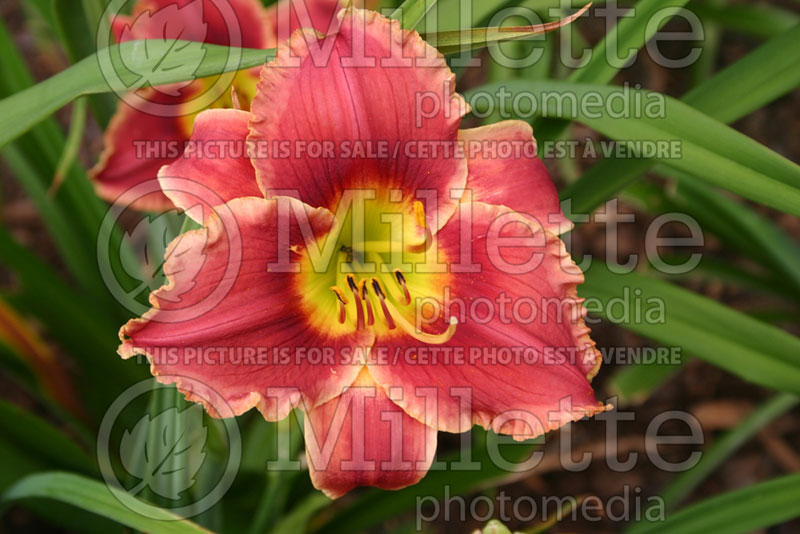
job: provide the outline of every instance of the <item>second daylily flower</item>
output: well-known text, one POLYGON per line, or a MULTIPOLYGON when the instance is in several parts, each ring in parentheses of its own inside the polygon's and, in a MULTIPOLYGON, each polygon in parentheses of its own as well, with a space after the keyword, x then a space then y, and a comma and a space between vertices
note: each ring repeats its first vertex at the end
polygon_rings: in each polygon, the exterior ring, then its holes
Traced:
MULTIPOLYGON (((178 158, 191 134, 200 98, 212 108, 229 108, 233 106, 231 91, 227 85, 218 83, 215 77, 169 87, 148 87, 138 91, 138 107, 121 102, 105 133, 103 153, 91 173, 98 195, 110 202, 119 200, 121 195, 139 184, 155 179, 160 168, 178 158), (170 107, 171 113, 163 112, 170 107)), ((110 22, 116 42, 144 39, 168 40, 175 39, 246 48, 270 49, 286 39, 291 32, 302 26, 312 27, 322 32, 329 31, 343 0, 282 0, 265 9, 258 0, 139 0, 130 16, 118 15, 110 22)), ((248 110, 258 78, 258 69, 237 72, 233 85, 240 107, 248 110)), ((175 207, 164 195, 157 193, 136 199, 132 206, 141 210, 161 212, 175 207)))
POLYGON ((313 484, 335 498, 361 484, 396 490, 420 480, 433 461, 437 431, 465 432, 474 424, 526 439, 605 409, 595 398, 590 383, 600 364, 575 288, 584 278, 556 234, 569 227, 546 169, 537 157, 530 127, 519 120, 459 131, 468 104, 453 89, 454 77, 441 56, 418 36, 373 11, 343 10, 339 33, 322 40, 311 30, 297 31, 262 71, 251 111, 211 110, 197 115, 189 151, 158 174, 165 195, 205 227, 182 235, 171 245, 164 270, 171 282, 151 295, 152 311, 122 327, 120 355, 147 354, 154 374, 203 404, 214 415, 226 415, 205 400, 221 394, 235 415, 256 407, 268 420, 279 420, 297 406, 304 410, 306 447, 313 484), (221 285, 227 289, 204 314, 181 314, 210 298, 221 285), (225 205, 202 200, 205 187, 217 193, 225 205), (246 140, 253 158, 239 157, 246 140))

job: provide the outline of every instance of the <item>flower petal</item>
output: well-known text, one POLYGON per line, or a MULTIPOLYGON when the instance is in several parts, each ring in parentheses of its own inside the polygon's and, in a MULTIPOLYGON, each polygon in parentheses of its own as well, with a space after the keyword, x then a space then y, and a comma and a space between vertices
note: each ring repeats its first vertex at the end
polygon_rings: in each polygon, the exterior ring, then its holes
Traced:
POLYGON ((306 451, 312 484, 330 497, 336 498, 359 486, 373 486, 389 490, 399 489, 416 483, 426 474, 433 460, 437 443, 437 431, 410 417, 388 397, 385 391, 373 381, 367 370, 363 369, 354 383, 339 397, 311 410, 305 418, 306 451))
POLYGON ((272 189, 296 197, 313 206, 333 208, 345 189, 372 188, 384 191, 399 189, 411 200, 419 189, 437 191, 437 209, 427 208, 428 227, 439 229, 455 210, 459 196, 451 199, 450 190, 464 188, 467 170, 465 158, 408 152, 428 143, 457 143, 457 130, 461 117, 468 109, 464 99, 454 92, 454 76, 439 53, 422 40, 419 34, 402 30, 398 22, 388 20, 376 12, 349 9, 339 14, 343 24, 337 34, 320 40, 312 30, 298 31, 278 49, 276 58, 262 69, 259 91, 252 104, 251 141, 283 144, 289 151, 282 157, 260 158, 253 162, 260 187, 267 195, 272 189), (315 156, 305 149, 314 147, 331 149, 315 156))
POLYGON ((131 17, 126 15, 116 15, 111 21, 111 31, 114 38, 115 42, 119 43, 123 42, 123 38, 130 38, 130 36, 124 33, 125 28, 132 25, 131 17))
POLYGON ((474 203, 470 214, 465 205, 437 235, 439 250, 449 261, 452 274, 437 311, 433 303, 420 317, 431 317, 438 331, 444 330, 444 319, 451 314, 459 320, 454 336, 441 346, 421 345, 407 337, 377 339, 369 369, 376 381, 385 388, 400 386, 404 389, 403 399, 396 402, 413 417, 445 431, 462 432, 476 424, 521 438, 529 438, 606 409, 596 401, 590 383, 602 361, 583 319, 585 312, 575 288, 584 278, 556 235, 534 226, 529 218, 498 206, 474 203), (529 241, 523 244, 497 240, 497 236, 513 238, 527 237, 529 241), (396 355, 393 359, 377 358, 381 354, 396 355), (471 264, 474 272, 463 272, 471 264))
MULTIPOLYGON (((90 170, 90 177, 94 183, 98 196, 110 202, 124 203, 143 211, 166 211, 173 207, 172 202, 158 190, 158 185, 155 181, 160 168, 170 162, 181 154, 185 137, 179 117, 164 117, 148 114, 120 102, 117 110, 104 134, 104 149, 97 164, 90 170), (140 198, 132 199, 119 198, 123 193, 148 180, 153 180, 153 188, 156 192, 140 198), (148 153, 148 147, 155 147, 155 153, 148 153)), ((167 104, 169 97, 151 89, 146 89, 141 92, 142 97, 148 101, 167 104)))
POLYGON ((182 157, 161 168, 158 174, 162 190, 177 207, 184 210, 196 221, 202 223, 204 219, 203 213, 209 213, 212 206, 242 197, 260 197, 261 193, 256 183, 255 174, 246 145, 249 116, 248 112, 230 109, 205 110, 196 116, 192 136, 182 157), (195 182, 199 185, 196 190, 187 190, 185 184, 195 182))
POLYGON ((554 233, 560 234, 571 229, 573 225, 562 212, 557 191, 543 162, 536 155, 537 149, 531 126, 526 121, 508 120, 477 128, 459 131, 459 137, 464 143, 468 156, 469 173, 466 187, 472 191, 472 201, 505 206, 533 217, 543 226, 554 233))
POLYGON ((273 39, 266 11, 258 0, 226 0, 222 2, 215 0, 143 0, 135 4, 131 17, 117 16, 112 22, 115 36, 119 42, 137 39, 176 39, 222 45, 250 48, 267 48, 274 45, 273 39))
MULTIPOLYGON (((268 420, 282 419, 300 402, 309 407, 314 407, 336 396, 357 377, 359 366, 342 361, 345 350, 369 346, 375 337, 367 331, 344 333, 335 336, 312 325, 309 316, 300 306, 301 296, 295 273, 272 271, 267 265, 277 261, 279 247, 293 254, 301 254, 307 245, 295 221, 289 228, 289 240, 282 242, 277 229, 279 211, 275 200, 242 198, 219 207, 203 229, 184 233, 169 245, 164 271, 170 281, 150 295, 153 308, 140 319, 132 319, 120 331, 120 355, 125 358, 144 353, 151 362, 151 373, 166 383, 173 383, 192 400, 200 402, 216 395, 202 395, 209 387, 226 401, 236 415, 256 406, 268 420), (331 357, 316 361, 305 357, 302 349, 323 348, 331 351, 331 357)), ((332 214, 323 209, 313 209, 294 200, 284 199, 307 213, 313 235, 305 239, 317 239, 329 230, 333 220, 332 214)), ((205 404, 210 414, 219 416, 220 410, 205 404)))

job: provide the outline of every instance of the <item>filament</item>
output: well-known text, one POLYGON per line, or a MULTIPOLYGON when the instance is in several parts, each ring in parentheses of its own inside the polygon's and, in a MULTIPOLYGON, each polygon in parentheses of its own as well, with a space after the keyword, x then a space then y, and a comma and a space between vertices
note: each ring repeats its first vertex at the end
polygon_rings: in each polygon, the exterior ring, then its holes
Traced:
POLYGON ((374 315, 372 305, 369 296, 367 286, 367 282, 365 278, 361 283, 361 295, 363 300, 364 300, 367 312, 367 325, 371 327, 374 323, 374 315))
POLYGON ((364 312, 361 300, 360 292, 358 286, 355 281, 355 277, 351 274, 348 274, 346 277, 347 282, 354 296, 354 301, 356 306, 357 320, 357 329, 360 330, 364 329, 364 312))
POLYGON ((396 328, 395 322, 390 311, 391 304, 387 302, 385 295, 381 287, 379 282, 376 278, 372 278, 371 282, 372 282, 373 289, 378 298, 384 314, 387 325, 390 330, 396 328))
POLYGON ((339 306, 339 313, 338 320, 340 324, 344 323, 346 319, 346 307, 347 301, 346 297, 344 293, 340 288, 336 286, 332 286, 330 289, 333 291, 337 298, 339 306))

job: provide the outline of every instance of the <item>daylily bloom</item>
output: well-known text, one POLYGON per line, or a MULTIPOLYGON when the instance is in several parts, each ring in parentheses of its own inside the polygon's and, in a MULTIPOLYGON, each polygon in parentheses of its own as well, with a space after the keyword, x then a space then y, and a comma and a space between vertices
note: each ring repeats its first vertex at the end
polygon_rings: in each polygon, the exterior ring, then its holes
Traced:
MULTIPOLYGON (((286 39, 291 32, 302 26, 312 27, 322 32, 329 32, 340 7, 341 0, 283 0, 265 9, 258 0, 139 0, 130 16, 118 15, 111 21, 113 35, 118 43, 138 39, 176 39, 247 48, 270 49, 286 39)), ((194 99, 207 97, 211 108, 229 108, 234 106, 233 97, 227 85, 216 83, 217 78, 208 78, 174 86, 142 89, 137 92, 141 102, 152 103, 152 111, 145 106, 133 106, 121 101, 104 135, 104 150, 91 174, 98 195, 108 201, 114 201, 131 188, 149 180, 155 180, 160 168, 180 157, 185 143, 191 135, 194 118, 199 110, 194 99), (160 111, 165 106, 173 106, 173 111, 167 114, 160 111)), ((238 106, 248 110, 258 78, 258 69, 247 69, 236 74, 233 84, 238 106)), ((162 193, 155 193, 136 199, 131 206, 148 211, 165 211, 175 207, 162 193)))
POLYGON ((469 105, 453 89, 454 76, 441 55, 419 36, 374 11, 342 10, 339 32, 324 39, 311 30, 297 30, 263 69, 251 110, 209 110, 198 114, 192 136, 193 149, 158 174, 163 189, 173 202, 205 226, 181 235, 170 245, 164 270, 170 283, 151 294, 152 311, 122 327, 120 356, 147 355, 155 377, 172 384, 215 416, 227 415, 207 399, 220 395, 235 415, 256 407, 268 421, 280 420, 296 406, 305 412, 306 452, 313 484, 333 498, 364 484, 392 490, 415 483, 427 472, 435 452, 437 431, 466 432, 475 424, 522 440, 607 409, 596 400, 590 382, 602 362, 584 322, 585 311, 575 289, 584 279, 556 234, 569 228, 554 186, 536 151, 531 128, 521 120, 458 131, 469 105), (222 147, 242 145, 249 142, 250 158, 222 147), (203 191, 207 187, 226 203, 215 205, 203 191), (214 158, 199 147, 215 146, 214 158), (522 153, 502 156, 510 146, 522 153))

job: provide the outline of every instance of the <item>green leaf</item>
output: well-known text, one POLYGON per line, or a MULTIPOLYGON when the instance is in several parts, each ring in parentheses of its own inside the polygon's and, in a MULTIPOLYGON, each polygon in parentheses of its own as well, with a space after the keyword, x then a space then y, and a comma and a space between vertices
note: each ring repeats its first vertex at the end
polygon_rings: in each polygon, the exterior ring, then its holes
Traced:
MULTIPOLYGON (((190 68, 193 72, 198 69, 205 55, 204 45, 200 42, 190 42, 165 38, 163 39, 150 39, 143 41, 143 45, 140 49, 139 56, 143 61, 132 65, 125 65, 125 67, 137 76, 136 81, 130 86, 129 90, 137 90, 143 87, 155 87, 159 84, 152 82, 178 68, 190 68)), ((172 96, 180 96, 179 87, 172 86, 159 89, 165 91, 172 96)), ((187 86, 187 81, 182 84, 187 86)))
MULTIPOLYGON (((542 116, 575 119, 609 137, 631 143, 633 153, 637 154, 636 143, 659 141, 666 143, 680 141, 681 157, 669 157, 659 161, 711 183, 788 213, 800 215, 800 166, 792 162, 750 138, 672 98, 644 91, 600 85, 588 85, 548 81, 528 82, 516 80, 499 84, 488 84, 467 92, 468 97, 475 93, 498 94, 501 88, 514 95, 522 93, 530 95, 539 105, 542 116), (596 94, 604 102, 609 103, 612 94, 621 109, 629 110, 628 116, 619 118, 597 108, 589 111, 588 106, 570 104, 584 102, 587 94, 596 94), (648 104, 662 99, 664 103, 663 118, 645 117, 648 104), (639 118, 632 110, 639 110, 643 116, 639 118), (556 99, 545 95, 563 95, 556 99)), ((475 106, 480 112, 486 105, 485 99, 479 99, 475 106)))
MULTIPOLYGON (((790 31, 772 39, 753 52, 687 93, 682 100, 689 105, 709 116, 726 123, 733 122, 785 94, 800 85, 800 24, 790 31)), ((646 172, 653 161, 629 159, 623 160, 611 157, 604 160, 591 167, 579 180, 564 190, 561 195, 561 199, 572 198, 572 210, 576 213, 589 213, 617 192, 646 172)))
POLYGON ((640 181, 630 185, 622 192, 621 198, 641 210, 656 214, 681 212, 695 219, 706 235, 711 234, 717 237, 727 249, 735 250, 763 267, 766 274, 737 266, 726 260, 721 260, 705 255, 696 269, 682 276, 718 280, 773 294, 781 298, 800 296, 800 246, 773 222, 735 199, 684 174, 659 164, 654 172, 675 181, 667 187, 647 181, 640 181))
POLYGON ((110 519, 127 526, 145 533, 160 534, 207 534, 211 532, 166 510, 159 511, 153 510, 154 518, 146 517, 134 511, 137 501, 127 493, 117 489, 114 493, 103 483, 78 475, 59 472, 49 472, 28 476, 11 487, 3 496, 2 500, 6 502, 22 499, 35 498, 46 498, 61 501, 110 519))
MULTIPOLYGON (((39 379, 32 369, 28 361, 24 359, 19 354, 16 347, 12 347, 8 344, 8 340, 0 338, 0 367, 5 377, 15 382, 15 384, 26 392, 33 391, 38 393, 40 385, 39 379)), ((46 398, 40 393, 40 398, 46 398)))
MULTIPOLYGON (((800 247, 768 219, 731 198, 689 177, 659 166, 658 172, 677 180, 676 187, 670 187, 664 192, 660 186, 646 182, 638 182, 628 187, 623 193, 625 199, 652 213, 684 212, 697 220, 705 233, 717 236, 727 250, 734 250, 750 258, 775 275, 766 277, 753 274, 727 262, 705 257, 688 276, 715 280, 763 292, 768 292, 780 298, 786 298, 793 302, 800 293, 800 247)), ((611 377, 609 387, 625 402, 637 402, 644 399, 679 370, 681 366, 652 364, 627 366, 611 377)))
POLYGON ((651 394, 682 369, 686 362, 685 356, 680 365, 655 363, 648 364, 638 363, 628 365, 618 371, 609 378, 608 388, 613 394, 619 397, 620 404, 639 403, 647 399, 651 394))
POLYGON ((52 175, 47 177, 41 176, 39 172, 24 154, 18 145, 14 143, 7 146, 0 150, 0 154, 19 182, 24 188, 26 193, 39 208, 39 213, 49 233, 54 239, 55 245, 68 268, 70 272, 83 287, 91 287, 96 285, 96 278, 94 274, 96 266, 85 242, 76 230, 74 224, 58 206, 56 202, 48 192, 44 183, 53 179, 52 175))
POLYGON ((0 263, 13 272, 21 288, 5 296, 17 309, 27 311, 37 316, 48 326, 49 330, 65 348, 77 354, 98 349, 114 349, 116 344, 113 333, 117 322, 98 306, 66 285, 55 271, 30 251, 15 241, 5 228, 0 227, 0 263), (108 328, 112 331, 110 337, 104 330, 108 328))
MULTIPOLYGON (((128 41, 121 44, 111 46, 83 59, 70 67, 36 85, 0 101, 0 147, 4 145, 79 96, 115 91, 124 93, 137 82, 141 76, 136 74, 152 70, 151 60, 140 53, 144 45, 142 41, 128 41)), ((195 43, 184 41, 174 41, 174 47, 191 46, 193 53, 180 55, 186 63, 170 70, 156 70, 149 75, 147 81, 156 86, 174 83, 258 66, 274 56, 274 50, 261 50, 230 48, 216 45, 204 45, 198 50, 195 43)))
POLYGON ((639 0, 633 7, 633 17, 624 17, 602 40, 592 51, 592 56, 588 63, 574 72, 569 78, 570 82, 581 83, 605 84, 611 81, 618 71, 632 59, 633 53, 642 48, 689 0, 639 0), (615 63, 608 61, 609 53, 613 57, 621 56, 623 52, 631 56, 615 63), (654 20, 658 20, 658 24, 653 24, 654 20))
MULTIPOLYGON (((65 175, 65 184, 52 197, 44 194, 54 175, 65 146, 63 135, 54 120, 47 119, 2 151, 6 159, 13 159, 13 165, 18 169, 15 175, 36 205, 56 245, 72 275, 87 295, 106 305, 106 314, 117 312, 121 309, 105 289, 97 269, 97 253, 96 244, 98 229, 107 209, 105 204, 98 199, 82 168, 77 164, 71 165, 65 175)), ((0 66, 0 95, 4 96, 24 90, 33 85, 33 80, 2 21, 0 21, 0 54, 4 59, 0 66)), ((119 242, 119 231, 115 229, 110 238, 112 247, 119 242)), ((123 247, 119 254, 126 257, 130 252, 123 247)), ((117 316, 120 320, 125 316, 119 312, 117 316)))
MULTIPOLYGON (((705 20, 703 23, 704 39, 694 44, 700 49, 700 54, 696 61, 689 68, 691 79, 690 86, 696 86, 710 78, 713 73, 716 69, 716 62, 718 60, 723 31, 719 24, 713 21, 705 20)), ((703 0, 705 3, 719 7, 725 6, 729 0, 703 0)), ((689 9, 696 13, 694 9, 694 4, 690 4, 689 9)))
POLYGON ((603 263, 596 262, 586 273, 586 282, 579 290, 580 296, 592 298, 586 302, 590 312, 594 312, 642 336, 670 347, 681 347, 686 355, 691 354, 744 379, 770 388, 800 394, 800 340, 784 331, 754 319, 712 300, 669 283, 639 273, 613 274, 603 263), (641 306, 640 312, 634 312, 636 305, 641 306), (620 312, 626 305, 628 313, 620 312))
POLYGON ((78 379, 84 404, 98 418, 102 416, 109 402, 132 382, 143 378, 146 373, 145 369, 125 363, 115 355, 118 340, 115 334, 120 325, 106 308, 96 304, 86 295, 78 293, 63 283, 55 271, 40 260, 30 251, 20 245, 0 225, 0 262, 13 273, 18 283, 18 289, 5 297, 17 310, 29 313, 37 317, 47 326, 48 332, 73 357, 79 368, 78 379))
MULTIPOLYGON (((265 474, 266 485, 252 520, 249 531, 250 534, 260 534, 264 532, 272 532, 283 513, 288 502, 293 480, 302 473, 296 470, 267 470, 265 474)), ((276 423, 258 422, 260 431, 248 436, 248 446, 259 446, 259 453, 266 453, 259 461, 259 469, 263 474, 266 461, 278 459, 279 441, 287 440, 290 459, 296 458, 302 447, 302 421, 297 420, 299 414, 296 410, 293 414, 276 423), (269 434, 265 435, 263 431, 269 429, 269 434), (256 439, 261 439, 257 444, 252 441, 256 439)), ((317 497, 324 497, 318 493, 308 497, 311 502, 300 510, 293 510, 279 528, 291 532, 298 522, 303 522, 303 526, 294 531, 305 531, 305 524, 318 507, 313 504, 317 497)), ((324 498, 328 504, 330 499, 324 498)))
POLYGON ((796 506, 800 499, 800 473, 778 478, 724 494, 701 502, 670 515, 662 522, 642 523, 630 531, 637 534, 676 533, 743 534, 770 527, 800 516, 800 506, 796 506))
POLYGON ((800 295, 800 246, 773 222, 739 202, 684 174, 659 165, 656 170, 659 174, 677 180, 677 188, 672 197, 678 208, 696 219, 705 231, 709 231, 722 239, 727 245, 777 273, 782 284, 790 286, 795 295, 800 295))
POLYGON ((21 478, 35 472, 44 470, 48 468, 46 463, 32 455, 30 452, 20 448, 6 439, 3 435, 0 435, 0 455, 4 460, 4 468, 0 470, 0 491, 4 490, 15 483, 21 478))
POLYGON ((796 406, 800 400, 797 396, 785 393, 776 395, 771 399, 762 405, 705 451, 700 461, 692 468, 679 474, 660 494, 666 510, 671 510, 692 492, 710 474, 763 428, 782 415, 796 406))
MULTIPOLYGON (((504 14, 505 9, 518 7, 535 11, 541 16, 551 13, 551 10, 579 9, 589 2, 585 0, 484 0, 471 2, 471 18, 467 19, 464 15, 464 5, 463 0, 438 0, 436 7, 437 11, 436 21, 438 30, 470 29, 474 27, 491 25, 492 19, 499 13, 504 14)), ((592 5, 596 7, 604 4, 606 0, 593 0, 592 5)))
POLYGON ((524 39, 548 33, 571 23, 587 11, 591 4, 587 4, 582 9, 570 16, 557 21, 531 26, 522 26, 479 28, 475 28, 468 30, 443 31, 426 33, 422 35, 425 40, 431 42, 442 54, 447 55, 483 48, 496 43, 524 39))
POLYGON ((48 194, 52 196, 56 192, 63 182, 70 168, 75 162, 79 152, 85 128, 86 120, 86 99, 80 98, 74 101, 73 106, 70 123, 70 128, 62 154, 59 160, 53 180, 48 190, 48 194))
POLYGON ((403 28, 408 30, 412 30, 418 26, 423 20, 425 16, 436 4, 436 0, 406 0, 390 15, 390 19, 401 20, 403 28))
MULTIPOLYGON (((55 245, 71 273, 87 292, 94 291, 97 285, 93 273, 96 265, 92 243, 96 235, 80 226, 86 214, 80 211, 72 212, 69 217, 59 202, 65 195, 73 194, 82 184, 74 180, 65 187, 58 199, 49 197, 46 192, 56 170, 56 163, 63 151, 59 148, 64 144, 53 121, 48 121, 17 142, 2 149, 2 156, 28 195, 35 203, 44 222, 55 241, 55 245)), ((0 20, 0 54, 4 58, 0 68, 0 96, 20 91, 34 83, 14 45, 4 24, 0 20)))
POLYGON ((92 475, 96 470, 96 464, 86 451, 80 447, 64 433, 44 420, 30 413, 16 405, 0 400, 0 425, 3 429, 4 439, 25 453, 30 455, 51 468, 69 469, 92 475))
MULTIPOLYGON (((75 2, 66 2, 58 0, 52 0, 51 3, 56 32, 70 59, 72 64, 96 52, 96 34, 97 26, 100 22, 105 5, 98 6, 98 0, 83 0, 82 5, 83 9, 78 9, 75 2)), ((107 94, 88 96, 90 107, 95 118, 102 128, 106 127, 116 109, 117 102, 113 95, 107 94)))
POLYGON ((307 526, 312 516, 318 511, 324 508, 330 504, 332 501, 321 493, 316 492, 311 494, 293 508, 291 512, 284 516, 273 529, 268 531, 272 534, 293 534, 303 532, 307 532, 307 526))
POLYGON ((800 85, 800 23, 789 31, 771 39, 757 49, 697 87, 686 93, 682 99, 685 103, 722 122, 730 123, 743 117, 796 88, 800 85))
POLYGON ((87 20, 89 30, 92 39, 95 39, 98 34, 107 34, 110 29, 110 21, 102 18, 108 4, 105 0, 82 0, 83 11, 87 20))
MULTIPOLYGON (((624 17, 591 51, 591 56, 587 63, 574 71, 567 79, 575 83, 608 84, 619 71, 631 61, 637 51, 643 47, 664 24, 689 1, 687 0, 640 0, 634 5, 631 17, 624 17), (621 60, 610 61, 608 57, 619 58, 623 53, 628 54, 621 60), (658 23, 652 24, 655 19, 658 23)), ((533 127, 539 140, 559 138, 569 121, 560 120, 538 120, 533 127)))
POLYGON ((800 21, 800 17, 794 12, 767 4, 750 5, 746 4, 716 5, 707 1, 696 1, 691 4, 691 10, 705 22, 717 23, 726 29, 749 35, 754 35, 758 37, 770 38, 789 30, 800 21))

